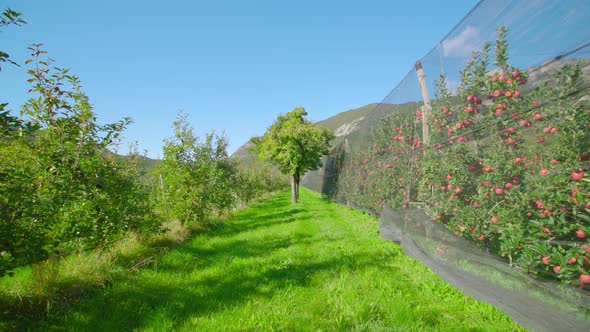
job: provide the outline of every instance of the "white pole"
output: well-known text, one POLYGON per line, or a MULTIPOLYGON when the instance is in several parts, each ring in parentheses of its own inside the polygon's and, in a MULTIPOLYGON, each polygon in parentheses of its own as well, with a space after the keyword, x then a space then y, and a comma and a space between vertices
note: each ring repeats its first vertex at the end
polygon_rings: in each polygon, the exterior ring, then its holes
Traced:
POLYGON ((431 110, 431 106, 423 69, 421 62, 417 60, 415 67, 418 78, 423 100, 424 104, 422 118, 423 126, 422 124, 423 138, 423 142, 424 146, 428 146, 430 138, 429 133, 428 117, 431 110))

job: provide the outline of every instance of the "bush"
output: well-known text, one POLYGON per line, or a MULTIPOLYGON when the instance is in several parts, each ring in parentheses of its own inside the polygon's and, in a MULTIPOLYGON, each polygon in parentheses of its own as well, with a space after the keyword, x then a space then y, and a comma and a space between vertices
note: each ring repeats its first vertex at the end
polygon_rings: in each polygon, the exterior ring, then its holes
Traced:
POLYGON ((52 69, 50 60, 43 59, 44 52, 35 44, 30 48, 33 53, 33 68, 28 71, 31 76, 31 92, 38 94, 23 106, 22 118, 15 118, 3 132, 0 141, 0 274, 15 267, 78 250, 104 246, 119 238, 127 231, 150 232, 156 229, 157 225, 152 217, 147 189, 140 182, 136 164, 103 155, 108 147, 116 141, 130 120, 126 119, 114 124, 98 125, 87 96, 82 92, 78 78, 69 74, 66 69, 52 69))

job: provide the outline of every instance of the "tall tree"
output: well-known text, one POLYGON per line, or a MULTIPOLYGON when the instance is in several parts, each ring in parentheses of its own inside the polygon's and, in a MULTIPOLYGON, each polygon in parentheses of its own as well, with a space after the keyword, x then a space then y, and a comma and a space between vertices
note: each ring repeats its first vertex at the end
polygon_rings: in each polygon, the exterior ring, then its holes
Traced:
POLYGON ((334 134, 328 129, 316 126, 304 118, 307 114, 304 108, 299 107, 284 115, 279 115, 275 122, 268 128, 263 137, 251 139, 255 146, 254 149, 260 161, 269 161, 277 165, 282 173, 290 176, 292 192, 292 202, 297 203, 299 196, 299 186, 301 178, 307 171, 314 170, 320 167, 322 156, 328 153, 330 148, 329 141, 334 138, 334 134))

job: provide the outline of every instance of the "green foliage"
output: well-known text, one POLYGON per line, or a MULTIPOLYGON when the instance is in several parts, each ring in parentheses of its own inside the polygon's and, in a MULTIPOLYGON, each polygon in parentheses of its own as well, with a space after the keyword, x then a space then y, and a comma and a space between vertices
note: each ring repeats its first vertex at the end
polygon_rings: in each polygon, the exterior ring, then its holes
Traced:
MULTIPOLYGON (((18 26, 27 23, 21 18, 22 14, 14 11, 7 7, 0 15, 0 28, 5 27, 10 25, 14 25, 18 26)), ((10 59, 10 55, 0 50, 0 63, 5 62, 18 66, 18 64, 10 59)), ((1 66, 0 69, 1 71, 1 66)))
POLYGON ((126 162, 103 156, 103 152, 119 137, 130 120, 126 119, 116 123, 104 125, 98 124, 87 97, 81 90, 79 79, 69 74, 66 69, 52 69, 50 60, 45 60, 39 44, 30 48, 33 53, 32 68, 28 71, 30 75, 31 91, 37 95, 29 100, 22 108, 23 118, 17 118, 1 133, 0 146, 0 274, 15 267, 78 250, 105 246, 122 236, 126 231, 151 232, 157 228, 151 214, 151 209, 146 188, 139 181, 139 174, 134 161, 126 162))
POLYGON ((432 146, 422 147, 414 136, 420 132, 422 119, 418 111, 418 123, 402 112, 395 112, 375 127, 369 146, 365 151, 354 155, 345 174, 346 198, 356 207, 378 214, 384 204, 397 208, 406 208, 410 202, 420 202, 436 221, 444 224, 457 235, 533 274, 582 286, 582 276, 590 274, 590 182, 588 178, 590 162, 590 105, 587 100, 588 83, 584 81, 581 64, 567 63, 544 82, 533 87, 527 86, 528 73, 509 64, 507 30, 500 28, 495 46, 495 68, 489 68, 490 43, 486 43, 481 53, 476 51, 461 74, 462 82, 459 96, 453 97, 447 89, 446 77, 442 76, 436 84, 435 98, 429 119, 432 146))
POLYGON ((242 165, 240 161, 238 164, 239 170, 239 180, 235 188, 238 200, 243 204, 247 205, 251 202, 267 193, 276 191, 285 188, 288 184, 287 180, 284 175, 277 171, 276 168, 266 163, 256 161, 252 164, 246 165, 242 165))
POLYGON ((298 188, 301 177, 305 172, 319 168, 321 165, 321 157, 329 152, 330 146, 329 142, 335 137, 329 129, 315 126, 308 120, 304 118, 307 114, 304 108, 299 107, 284 115, 279 115, 277 119, 265 133, 262 138, 255 138, 251 141, 255 144, 255 150, 260 161, 269 161, 277 165, 282 173, 292 176, 292 198, 293 202, 297 202, 298 188))
POLYGON ((166 140, 164 146, 164 158, 161 165, 162 183, 164 195, 160 202, 163 209, 170 217, 178 220, 183 223, 203 223, 210 214, 217 213, 223 213, 236 205, 236 196, 234 187, 239 181, 238 173, 235 161, 229 158, 227 154, 227 139, 214 133, 207 134, 204 142, 200 142, 189 123, 186 115, 179 113, 178 118, 173 124, 174 132, 174 137, 166 140))
POLYGON ((118 282, 96 296, 81 303, 63 315, 55 315, 30 327, 38 330, 99 331, 135 330, 180 331, 465 331, 480 330, 523 331, 507 317, 491 306, 474 300, 444 282, 428 269, 403 253, 399 245, 379 239, 376 219, 326 200, 316 194, 302 189, 300 206, 289 205, 289 192, 283 192, 237 213, 210 233, 197 236, 159 259, 157 264, 118 282))

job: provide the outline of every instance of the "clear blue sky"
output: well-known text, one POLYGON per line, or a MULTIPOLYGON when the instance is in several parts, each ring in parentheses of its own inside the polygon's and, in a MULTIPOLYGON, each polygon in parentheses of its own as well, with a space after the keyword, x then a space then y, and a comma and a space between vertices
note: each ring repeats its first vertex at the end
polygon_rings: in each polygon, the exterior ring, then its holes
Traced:
MULTIPOLYGON (((69 0, 0 0, 0 9, 7 7, 22 12, 28 24, 4 29, 0 35, 2 49, 21 64, 27 57, 26 46, 42 42, 57 66, 70 68, 81 80, 101 123, 112 122, 129 115, 134 121, 125 134, 127 141, 138 141, 141 150, 147 150, 150 157, 161 157, 162 140, 172 135, 171 124, 179 110, 188 113, 197 134, 202 137, 205 132, 225 130, 230 142, 230 154, 253 136, 262 134, 278 115, 299 106, 305 107, 311 120, 319 121, 337 113, 379 101, 406 75, 416 60, 422 57, 476 5, 477 0, 347 1, 266 1, 112 0, 91 1, 69 0)), ((28 98, 25 69, 5 65, 0 73, 0 100, 8 102, 14 111, 28 98)))

